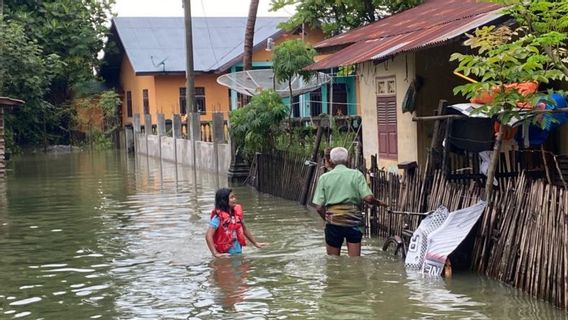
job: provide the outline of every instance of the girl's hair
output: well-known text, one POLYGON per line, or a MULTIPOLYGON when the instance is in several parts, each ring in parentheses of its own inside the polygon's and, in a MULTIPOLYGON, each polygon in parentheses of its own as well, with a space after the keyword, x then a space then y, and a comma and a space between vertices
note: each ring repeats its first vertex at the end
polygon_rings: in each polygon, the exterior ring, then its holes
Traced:
POLYGON ((232 189, 228 188, 221 188, 216 192, 215 197, 215 208, 224 211, 228 213, 231 213, 231 209, 229 205, 229 197, 232 191, 232 189))

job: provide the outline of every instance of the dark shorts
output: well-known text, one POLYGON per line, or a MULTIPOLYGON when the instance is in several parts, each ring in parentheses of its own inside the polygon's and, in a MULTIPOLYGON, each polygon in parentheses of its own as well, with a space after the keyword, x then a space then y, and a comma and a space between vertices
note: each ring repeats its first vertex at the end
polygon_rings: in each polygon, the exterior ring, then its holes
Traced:
POLYGON ((354 227, 346 227, 333 225, 328 223, 325 228, 325 238, 327 245, 336 248, 341 248, 341 247, 345 238, 348 243, 360 243, 362 239, 362 232, 358 228, 354 227))

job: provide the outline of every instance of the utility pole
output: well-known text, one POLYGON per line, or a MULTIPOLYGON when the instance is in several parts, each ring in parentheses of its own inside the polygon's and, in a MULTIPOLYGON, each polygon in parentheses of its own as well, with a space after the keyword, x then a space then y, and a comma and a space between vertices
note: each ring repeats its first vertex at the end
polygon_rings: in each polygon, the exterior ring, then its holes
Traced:
POLYGON ((184 0, 184 13, 186 47, 186 110, 186 114, 197 111, 194 99, 194 74, 193 51, 192 30, 191 5, 190 0, 184 0))
POLYGON ((184 0, 184 17, 186 41, 186 114, 189 115, 187 126, 189 136, 191 140, 192 150, 192 161, 194 181, 193 182, 195 194, 197 191, 196 182, 197 176, 197 171, 196 142, 199 137, 200 119, 200 115, 197 111, 197 107, 194 100, 194 73, 193 52, 192 29, 191 6, 191 0, 184 0))

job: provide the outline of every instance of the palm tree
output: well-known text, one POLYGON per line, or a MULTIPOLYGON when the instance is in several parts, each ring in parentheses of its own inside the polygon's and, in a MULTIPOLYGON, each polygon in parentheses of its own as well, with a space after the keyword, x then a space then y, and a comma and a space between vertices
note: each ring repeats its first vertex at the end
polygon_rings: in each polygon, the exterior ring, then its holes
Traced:
POLYGON ((243 61, 243 70, 248 70, 252 69, 252 59, 253 51, 252 53, 254 34, 255 26, 258 8, 259 4, 259 0, 251 0, 249 10, 245 32, 244 46, 243 61))

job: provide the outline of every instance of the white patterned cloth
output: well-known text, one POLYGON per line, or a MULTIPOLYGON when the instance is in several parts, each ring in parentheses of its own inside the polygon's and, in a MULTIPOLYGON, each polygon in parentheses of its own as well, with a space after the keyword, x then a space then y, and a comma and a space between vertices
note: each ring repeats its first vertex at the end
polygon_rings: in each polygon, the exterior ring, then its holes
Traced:
POLYGON ((466 237, 481 215, 487 204, 485 201, 480 201, 472 206, 462 209, 456 211, 450 212, 447 218, 441 226, 427 236, 428 243, 426 253, 422 267, 422 272, 432 275, 441 275, 445 263, 447 258, 466 237))
POLYGON ((423 262, 427 247, 427 236, 441 226, 448 216, 448 209, 444 206, 439 206, 434 212, 423 219, 418 227, 414 232, 410 240, 408 250, 405 261, 405 267, 409 269, 418 270, 422 269, 423 262))

